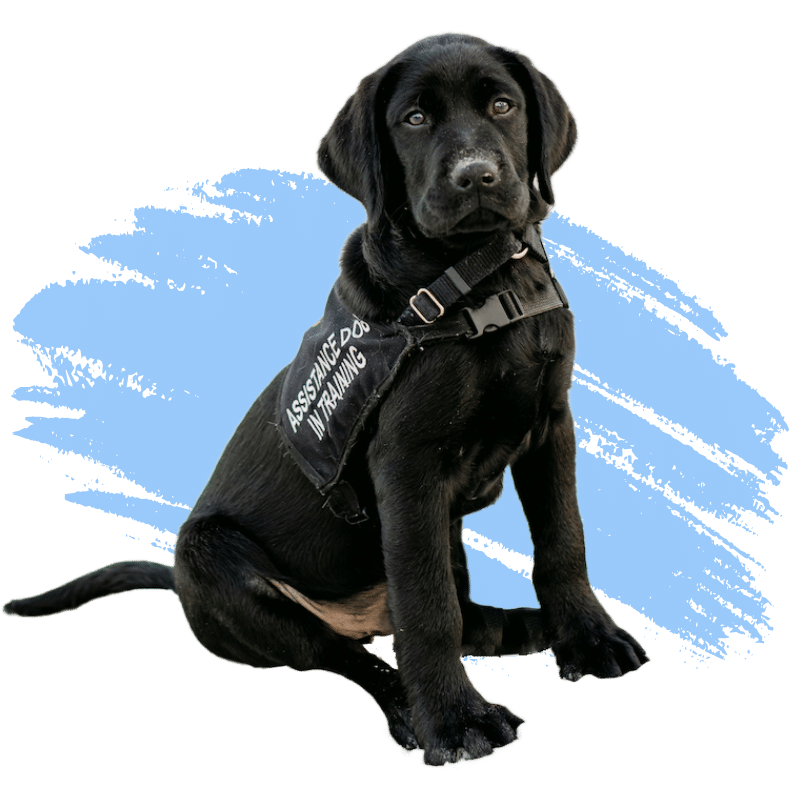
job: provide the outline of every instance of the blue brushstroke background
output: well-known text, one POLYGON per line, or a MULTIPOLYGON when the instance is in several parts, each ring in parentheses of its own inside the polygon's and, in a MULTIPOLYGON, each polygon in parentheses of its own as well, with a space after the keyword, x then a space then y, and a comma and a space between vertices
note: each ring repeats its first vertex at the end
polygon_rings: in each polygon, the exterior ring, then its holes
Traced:
MULTIPOLYGON (((320 180, 262 170, 243 170, 225 176, 211 188, 197 184, 191 193, 216 213, 206 216, 149 207, 136 209, 134 233, 99 236, 81 249, 93 256, 140 273, 144 281, 92 281, 50 286, 38 293, 19 313, 14 324, 59 388, 25 387, 14 392, 17 399, 46 401, 86 411, 82 418, 34 418, 18 435, 104 463, 163 499, 163 503, 90 490, 67 495, 68 500, 145 522, 159 530, 152 544, 169 550, 187 511, 172 504, 193 505, 233 429, 264 385, 294 356, 302 333, 319 317, 338 270, 338 254, 348 233, 365 218, 361 205, 320 180)), ((555 215, 542 226, 551 259, 576 315, 578 350, 572 402, 579 445, 578 478, 591 582, 712 655, 725 656, 725 638, 732 629, 760 641, 769 629, 768 602, 752 585, 753 560, 741 547, 753 534, 747 511, 771 522, 777 515, 764 498, 765 482, 779 482, 784 465, 769 444, 785 423, 779 412, 680 328, 649 310, 653 299, 717 340, 726 334, 712 314, 683 294, 673 282, 585 229, 555 215), (692 434, 720 455, 710 458, 608 398, 632 400, 692 434), (709 514, 736 527, 738 546, 705 523, 709 514)), ((479 552, 469 552, 474 599, 496 605, 534 605, 530 581, 479 552)), ((510 486, 498 504, 468 519, 466 526, 514 551, 532 553, 523 513, 510 486)))

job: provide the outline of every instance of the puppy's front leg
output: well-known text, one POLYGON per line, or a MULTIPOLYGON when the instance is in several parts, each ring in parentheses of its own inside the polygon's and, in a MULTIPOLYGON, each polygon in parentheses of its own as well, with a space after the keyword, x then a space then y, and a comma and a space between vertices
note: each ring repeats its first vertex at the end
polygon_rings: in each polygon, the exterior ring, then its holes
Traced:
POLYGON ((375 481, 382 528, 383 549, 399 672, 411 705, 414 731, 425 752, 426 763, 435 765, 488 755, 493 749, 513 741, 521 720, 505 708, 485 701, 469 681, 460 660, 462 621, 451 564, 449 541, 449 499, 442 479, 420 474, 409 468, 410 458, 381 464, 375 481))
POLYGON ((628 633, 616 626, 597 600, 590 586, 586 564, 583 528, 578 508, 575 472, 575 438, 573 420, 569 407, 565 401, 549 415, 544 441, 535 450, 532 446, 512 467, 513 478, 529 524, 534 545, 534 563, 533 582, 542 610, 546 635, 552 642, 562 678, 576 681, 586 673, 599 677, 616 677, 638 668, 648 660, 644 650, 628 633))

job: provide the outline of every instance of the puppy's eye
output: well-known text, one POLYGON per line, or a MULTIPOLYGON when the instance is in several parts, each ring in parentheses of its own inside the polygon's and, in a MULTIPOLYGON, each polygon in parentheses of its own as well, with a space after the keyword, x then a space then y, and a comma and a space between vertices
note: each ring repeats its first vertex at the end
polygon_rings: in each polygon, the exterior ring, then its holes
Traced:
POLYGON ((423 124, 426 120, 425 116, 421 111, 416 111, 411 114, 406 118, 406 122, 413 126, 418 126, 423 124))
POLYGON ((510 102, 504 99, 499 99, 494 101, 492 108, 494 113, 500 115, 506 114, 510 111, 512 107, 510 102))

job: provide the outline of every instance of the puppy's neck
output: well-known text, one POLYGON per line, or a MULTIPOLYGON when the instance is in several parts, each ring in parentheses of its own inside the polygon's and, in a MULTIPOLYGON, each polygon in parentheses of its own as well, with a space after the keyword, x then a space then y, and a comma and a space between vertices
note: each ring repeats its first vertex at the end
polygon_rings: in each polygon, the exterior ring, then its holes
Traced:
POLYGON ((479 248, 487 240, 464 246, 446 246, 442 242, 409 235, 407 231, 400 231, 391 222, 376 230, 364 225, 353 231, 344 246, 341 258, 340 296, 353 313, 364 319, 386 322, 395 321, 407 306, 410 298, 421 288, 428 286, 448 269, 479 248))

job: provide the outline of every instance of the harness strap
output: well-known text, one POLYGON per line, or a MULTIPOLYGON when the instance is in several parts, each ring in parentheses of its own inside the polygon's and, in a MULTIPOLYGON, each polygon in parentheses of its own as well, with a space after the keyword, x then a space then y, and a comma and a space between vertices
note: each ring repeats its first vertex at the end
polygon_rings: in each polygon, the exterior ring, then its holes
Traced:
MULTIPOLYGON (((539 315, 558 308, 569 308, 568 301, 549 263, 540 238, 533 229, 529 229, 525 242, 533 242, 521 255, 527 254, 546 265, 550 281, 531 299, 521 300, 513 289, 489 296, 478 308, 464 307, 449 319, 440 319, 434 324, 421 324, 417 315, 413 323, 406 328, 416 342, 438 341, 462 338, 473 339, 522 319, 539 315)), ((436 285, 435 281, 427 290, 432 290, 436 285)), ((410 309, 397 321, 402 321, 410 309)))
POLYGON ((359 501, 356 492, 346 480, 341 480, 326 492, 324 506, 329 509, 334 516, 345 521, 350 524, 357 524, 368 520, 369 518, 359 501))
POLYGON ((451 320, 441 320, 434 328, 421 325, 409 326, 409 332, 416 342, 438 341, 462 338, 473 339, 523 319, 539 315, 558 308, 568 308, 565 295, 555 278, 551 276, 551 283, 532 300, 521 300, 513 289, 489 296, 478 308, 464 307, 451 320))
POLYGON ((447 309, 469 292, 478 283, 496 270, 521 250, 525 246, 512 233, 508 232, 494 237, 489 243, 468 255, 457 264, 447 270, 427 287, 421 289, 409 300, 409 304, 397 321, 408 326, 433 323, 443 315, 447 309))

